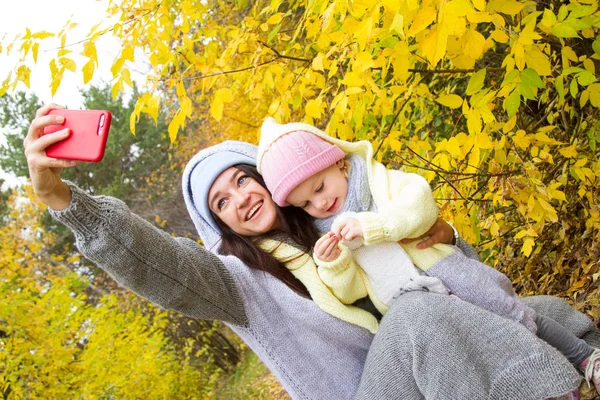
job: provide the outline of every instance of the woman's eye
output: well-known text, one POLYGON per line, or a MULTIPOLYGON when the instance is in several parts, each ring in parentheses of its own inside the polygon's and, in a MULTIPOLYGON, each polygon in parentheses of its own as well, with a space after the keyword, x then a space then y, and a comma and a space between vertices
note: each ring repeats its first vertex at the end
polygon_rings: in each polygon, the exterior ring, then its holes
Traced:
POLYGON ((246 176, 240 176, 238 179, 238 185, 240 186, 244 184, 248 179, 250 177, 246 176))
POLYGON ((217 204, 217 208, 220 210, 225 206, 226 202, 226 200, 224 199, 220 199, 222 200, 219 200, 217 204))

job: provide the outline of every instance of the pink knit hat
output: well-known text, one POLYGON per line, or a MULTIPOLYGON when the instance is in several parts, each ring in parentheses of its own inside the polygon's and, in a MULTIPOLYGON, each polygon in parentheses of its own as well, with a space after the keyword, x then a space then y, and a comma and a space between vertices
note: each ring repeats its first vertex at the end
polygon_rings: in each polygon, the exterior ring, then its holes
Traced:
MULTIPOLYGON (((289 205, 285 200, 291 191, 308 178, 334 164, 345 157, 344 152, 337 146, 307 131, 297 130, 284 133, 267 146, 260 158, 260 171, 275 203, 282 207, 289 205)), ((265 134, 265 123, 261 135, 261 145, 264 145, 263 138, 265 134)), ((286 125, 276 124, 281 127, 286 125)))

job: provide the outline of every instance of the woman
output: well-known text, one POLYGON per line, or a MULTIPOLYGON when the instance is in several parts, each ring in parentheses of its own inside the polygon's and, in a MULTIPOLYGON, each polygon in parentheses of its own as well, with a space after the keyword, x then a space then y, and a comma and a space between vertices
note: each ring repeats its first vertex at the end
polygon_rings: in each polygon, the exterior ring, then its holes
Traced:
MULTIPOLYGON (((73 185, 60 179, 61 169, 75 164, 69 161, 49 159, 44 148, 68 136, 66 131, 42 136, 43 127, 62 122, 47 114, 54 104, 39 109, 24 142, 32 185, 40 200, 49 206, 51 214, 74 232, 79 250, 121 284, 162 307, 172 309, 194 318, 221 320, 230 326, 260 357, 294 398, 305 399, 393 399, 397 398, 474 399, 539 399, 562 395, 575 388, 580 378, 568 361, 549 346, 539 341, 523 327, 456 299, 418 292, 399 297, 386 315, 375 338, 368 331, 337 319, 323 312, 308 298, 299 294, 278 278, 247 266, 236 257, 214 255, 221 234, 216 222, 204 219, 199 209, 207 210, 214 199, 233 207, 232 219, 222 218, 230 226, 236 222, 250 234, 262 234, 281 223, 268 192, 251 182, 237 190, 238 181, 231 164, 221 162, 225 155, 239 157, 252 165, 256 150, 255 146, 230 141, 204 150, 191 160, 184 175, 184 195, 193 219, 207 249, 188 239, 171 237, 129 211, 125 204, 115 198, 90 196, 73 185), (193 195, 210 191, 226 193, 224 201, 217 196, 195 199, 193 195), (199 181, 191 182, 191 174, 202 162, 206 168, 199 181)), ((552 317, 580 336, 598 338, 589 320, 557 299, 537 299, 536 311, 552 317)))

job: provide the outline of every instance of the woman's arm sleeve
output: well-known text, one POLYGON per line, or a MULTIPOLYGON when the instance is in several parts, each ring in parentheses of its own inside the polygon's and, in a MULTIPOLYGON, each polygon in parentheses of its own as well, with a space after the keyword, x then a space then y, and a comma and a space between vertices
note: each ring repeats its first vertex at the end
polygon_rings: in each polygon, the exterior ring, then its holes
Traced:
POLYGON ((233 277, 221 259, 192 240, 184 238, 175 238, 155 227, 129 210, 123 202, 115 198, 103 196, 91 196, 69 182, 73 200, 67 209, 59 211, 49 210, 53 217, 74 231, 77 246, 83 255, 109 274, 120 284, 163 308, 174 310, 193 318, 219 320, 239 325, 247 323, 242 299, 233 277))

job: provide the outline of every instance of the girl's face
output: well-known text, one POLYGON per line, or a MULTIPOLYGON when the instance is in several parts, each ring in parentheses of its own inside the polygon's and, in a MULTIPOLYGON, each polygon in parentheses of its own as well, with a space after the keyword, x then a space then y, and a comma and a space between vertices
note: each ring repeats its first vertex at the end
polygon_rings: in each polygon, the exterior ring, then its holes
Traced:
POLYGON ((286 199, 286 202, 294 206, 300 207, 310 215, 316 218, 325 218, 337 214, 343 207, 348 191, 348 183, 343 171, 344 160, 337 161, 337 163, 314 175, 304 181, 291 192, 286 199))
POLYGON ((242 171, 234 167, 230 167, 221 173, 213 183, 208 194, 209 209, 236 233, 245 236, 258 236, 280 227, 280 222, 275 204, 272 200, 269 192, 255 180, 251 178, 242 171))

